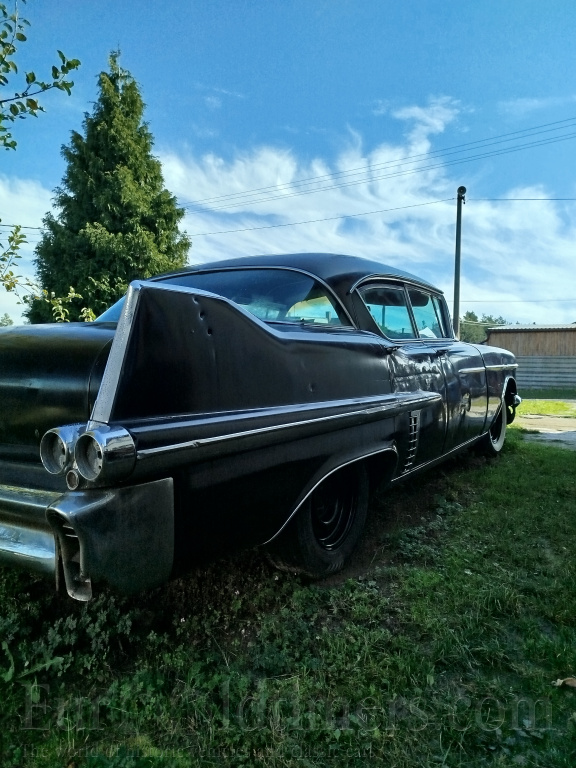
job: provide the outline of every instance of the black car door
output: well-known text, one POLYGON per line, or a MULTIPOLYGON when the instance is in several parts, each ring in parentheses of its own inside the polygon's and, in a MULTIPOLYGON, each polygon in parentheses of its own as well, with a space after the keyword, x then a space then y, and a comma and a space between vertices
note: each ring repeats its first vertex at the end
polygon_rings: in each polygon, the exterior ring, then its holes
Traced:
POLYGON ((413 467, 436 458, 442 454, 447 430, 447 416, 444 404, 446 400, 446 384, 442 361, 432 340, 418 334, 405 287, 400 283, 378 281, 360 287, 359 293, 377 328, 390 343, 389 365, 392 391, 402 393, 420 391, 440 393, 441 398, 429 405, 399 416, 396 433, 400 451, 401 471, 407 471, 413 467))
POLYGON ((442 297, 420 288, 409 287, 408 292, 414 320, 421 338, 426 338, 432 349, 433 356, 438 360, 444 376, 447 425, 444 453, 482 433, 485 425, 487 406, 487 388, 485 367, 480 354, 474 346, 452 338, 445 302, 442 297))

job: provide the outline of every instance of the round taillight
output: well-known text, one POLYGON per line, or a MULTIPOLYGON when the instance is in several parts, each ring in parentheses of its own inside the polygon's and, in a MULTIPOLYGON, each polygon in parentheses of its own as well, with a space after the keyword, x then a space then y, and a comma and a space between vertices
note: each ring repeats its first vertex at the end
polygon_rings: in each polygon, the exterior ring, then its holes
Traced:
POLYGON ((102 470, 103 464, 103 448, 97 440, 90 434, 84 434, 79 437, 75 447, 75 458, 77 467, 80 474, 83 478, 89 481, 95 481, 99 476, 102 470))
POLYGON ((42 463, 48 472, 56 475, 64 473, 69 462, 70 458, 68 447, 64 439, 56 431, 49 431, 43 436, 40 446, 40 455, 42 463))

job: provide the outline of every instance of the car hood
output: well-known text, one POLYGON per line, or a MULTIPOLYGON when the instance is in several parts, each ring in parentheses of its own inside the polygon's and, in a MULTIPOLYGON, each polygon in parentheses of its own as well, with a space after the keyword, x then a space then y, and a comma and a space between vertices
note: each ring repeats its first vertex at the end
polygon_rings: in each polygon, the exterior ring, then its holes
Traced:
POLYGON ((38 458, 38 447, 43 434, 50 428, 67 424, 87 421, 99 388, 115 329, 111 324, 65 323, 9 327, 0 329, 0 458, 12 459, 38 458))

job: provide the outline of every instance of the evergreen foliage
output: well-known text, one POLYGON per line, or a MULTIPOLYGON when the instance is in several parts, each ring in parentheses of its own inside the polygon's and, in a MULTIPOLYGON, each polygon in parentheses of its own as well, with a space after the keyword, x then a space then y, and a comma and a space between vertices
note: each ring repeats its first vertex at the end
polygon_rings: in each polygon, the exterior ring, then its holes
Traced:
MULTIPOLYGON (((99 314, 124 293, 130 281, 179 268, 185 264, 190 243, 189 238, 177 229, 184 212, 164 186, 160 162, 151 154, 153 139, 146 123, 142 122, 144 106, 136 80, 118 64, 119 53, 113 53, 109 60, 110 71, 99 75, 99 96, 92 113, 85 115, 83 135, 73 131, 70 144, 61 151, 68 164, 61 185, 55 191, 56 217, 49 212, 44 219, 45 232, 35 251, 37 274, 42 287, 50 295, 66 295, 71 284, 84 299, 71 302, 70 320, 80 319, 82 304, 99 314)), ((35 300, 27 313, 32 323, 50 320, 46 303, 35 300)))

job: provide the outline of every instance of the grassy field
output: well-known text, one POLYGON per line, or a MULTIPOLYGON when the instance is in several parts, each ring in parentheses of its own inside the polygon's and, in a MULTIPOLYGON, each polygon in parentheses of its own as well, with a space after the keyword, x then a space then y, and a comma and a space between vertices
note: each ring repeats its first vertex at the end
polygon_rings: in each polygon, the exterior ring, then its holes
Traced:
POLYGON ((129 600, 106 593, 87 606, 57 599, 43 582, 9 571, 0 571, 0 629, 1 765, 5 768, 122 768, 210 766, 389 766, 393 768, 532 766, 573 768, 576 763, 576 688, 552 683, 576 676, 576 558, 576 453, 528 443, 516 429, 498 460, 489 462, 467 454, 406 487, 376 496, 365 540, 345 574, 315 585, 272 569, 256 551, 221 562, 146 596, 129 600))
POLYGON ((528 414, 535 415, 556 416, 576 418, 576 403, 567 402, 560 400, 523 399, 521 404, 517 411, 519 415, 528 414))

